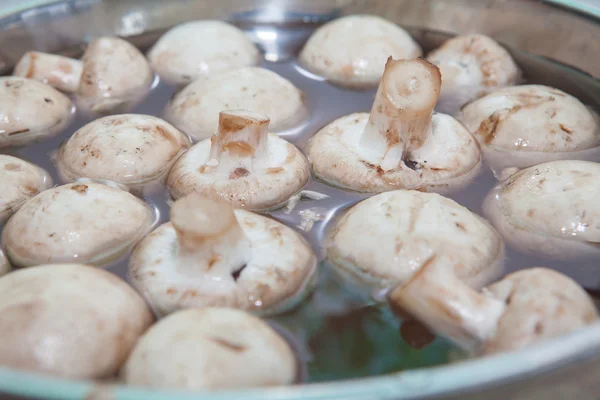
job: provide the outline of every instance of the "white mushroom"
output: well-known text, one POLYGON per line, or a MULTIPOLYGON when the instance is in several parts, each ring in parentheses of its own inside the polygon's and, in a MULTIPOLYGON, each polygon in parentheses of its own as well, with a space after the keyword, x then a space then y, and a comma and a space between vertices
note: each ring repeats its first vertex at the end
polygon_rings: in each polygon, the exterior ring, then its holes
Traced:
POLYGON ((463 105, 484 95, 501 88, 518 84, 521 78, 521 72, 509 53, 499 44, 490 37, 478 34, 468 34, 450 39, 437 49, 428 54, 427 59, 440 68, 443 83, 440 98, 436 107, 440 111, 452 115, 456 114, 463 105))
POLYGON ((324 77, 335 84, 352 88, 364 88, 376 86, 381 79, 386 61, 390 57, 397 59, 413 59, 422 55, 422 50, 406 31, 395 24, 380 17, 369 15, 352 15, 337 19, 328 23, 316 30, 306 43, 299 56, 300 64, 310 71, 324 77))
POLYGON ((261 60, 261 55, 259 51, 242 30, 226 22, 214 20, 205 20, 203 21, 193 21, 178 25, 166 32, 148 52, 148 58, 155 71, 167 82, 178 84, 187 84, 203 76, 236 68, 257 65, 261 60))
POLYGON ((74 116, 74 108, 69 98, 48 85, 29 79, 17 77, 0 77, 0 148, 11 146, 17 146, 29 144, 33 142, 54 136, 62 131, 72 120, 74 116))
POLYGON ((0 223, 4 221, 20 208, 25 201, 52 186, 53 182, 47 171, 41 168, 36 165, 15 157, 7 155, 0 155, 0 223))
POLYGON ((510 245, 521 251, 545 256, 556 259, 577 259, 600 255, 600 164, 585 161, 563 160, 537 165, 518 172, 496 186, 484 200, 483 209, 486 216, 510 245))
POLYGON ((47 263, 78 262, 100 265, 106 264, 122 254, 151 229, 155 219, 154 213, 150 206, 127 192, 100 183, 89 182, 69 184, 49 189, 27 201, 9 220, 4 228, 2 239, 7 256, 16 266, 30 266, 47 263))
POLYGON ((219 129, 216 135, 195 145, 178 159, 172 168, 167 181, 170 193, 176 199, 192 192, 199 192, 208 197, 225 199, 238 207, 259 211, 271 209, 281 206, 304 186, 310 177, 310 167, 305 157, 295 146, 273 134, 267 132, 269 119, 263 115, 243 110, 231 110, 219 113, 219 129))
POLYGON ((303 300, 313 287, 316 279, 316 258, 310 247, 298 233, 275 220, 243 210, 234 210, 230 204, 205 198, 199 194, 193 193, 175 202, 171 210, 171 222, 162 225, 140 243, 133 252, 129 265, 131 281, 147 300, 157 315, 164 315, 183 308, 214 306, 224 306, 249 310, 261 315, 271 315, 289 310, 303 300))
POLYGON ((52 86, 64 92, 74 92, 78 89, 83 68, 82 61, 58 55, 45 53, 34 51, 28 51, 23 55, 14 68, 13 75, 29 78, 39 81, 52 86))
POLYGON ((275 131, 282 131, 297 124, 307 117, 308 112, 305 106, 302 92, 286 79, 267 69, 255 67, 247 67, 226 71, 206 77, 202 77, 190 84, 175 96, 167 107, 166 114, 167 119, 177 127, 197 140, 208 138, 217 131, 220 112, 226 110, 243 109, 266 115, 271 121, 271 128, 275 131))
POLYGON ((288 343, 266 323, 251 315, 239 310, 224 308, 205 308, 180 311, 163 319, 153 326, 140 339, 126 363, 121 374, 127 384, 150 387, 190 389, 207 389, 242 388, 292 384, 296 380, 298 372, 298 364, 294 353, 288 343))
POLYGON ((190 145, 189 138, 161 119, 147 115, 125 114, 104 117, 93 121, 76 131, 70 139, 60 147, 56 159, 56 164, 62 179, 66 181, 73 181, 82 177, 111 180, 132 187, 137 187, 152 181, 157 181, 164 177, 174 162, 190 145))
POLYGON ((481 145, 486 164, 498 171, 510 167, 522 168, 549 161, 563 159, 572 159, 597 160, 600 156, 600 119, 597 114, 572 96, 557 89, 539 85, 524 85, 501 89, 471 103, 464 107, 458 118, 474 135, 481 145))
POLYGON ((423 59, 404 61, 389 58, 370 115, 366 113, 351 114, 332 122, 312 137, 307 146, 307 154, 312 164, 314 174, 317 178, 335 186, 362 192, 379 192, 403 188, 442 192, 453 191, 463 187, 475 178, 480 169, 480 152, 477 143, 466 129, 450 116, 432 113, 439 94, 441 82, 439 69, 423 59))
POLYGON ((140 296, 124 281, 111 273, 80 264, 54 264, 19 270, 0 278, 0 329, 2 333, 0 344, 0 365, 11 368, 32 371, 72 379, 92 379, 107 378, 116 374, 138 338, 153 321, 152 314, 140 296))

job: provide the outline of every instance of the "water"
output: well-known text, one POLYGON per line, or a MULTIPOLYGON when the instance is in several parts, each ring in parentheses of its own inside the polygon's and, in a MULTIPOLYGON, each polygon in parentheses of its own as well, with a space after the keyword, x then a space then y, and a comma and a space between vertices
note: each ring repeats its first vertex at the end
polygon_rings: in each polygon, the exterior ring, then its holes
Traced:
MULTIPOLYGON (((307 373, 303 380, 312 382, 378 375, 402 370, 443 364, 462 357, 453 346, 440 338, 433 338, 413 323, 400 328, 400 323, 385 305, 376 305, 357 294, 342 280, 334 274, 331 268, 323 259, 323 252, 320 244, 333 219, 343 210, 368 196, 336 189, 311 179, 305 188, 329 195, 328 199, 301 201, 289 215, 280 210, 269 213, 275 218, 292 227, 300 225, 300 212, 316 206, 324 219, 316 222, 310 232, 302 232, 321 260, 319 283, 314 293, 295 310, 271 319, 273 323, 284 328, 306 366, 307 373)), ((369 112, 376 90, 358 92, 335 87, 308 73, 298 66, 294 58, 302 43, 317 25, 307 24, 286 27, 245 23, 242 27, 261 45, 267 56, 263 66, 287 78, 304 92, 311 114, 310 119, 299 126, 281 133, 283 137, 303 149, 309 138, 322 127, 336 118, 355 112, 369 112)), ((577 97, 590 106, 600 108, 600 84, 581 72, 522 52, 510 50, 514 57, 523 69, 528 82, 555 86, 577 97)), ((600 288, 600 264, 597 259, 568 263, 546 260, 522 254, 508 247, 506 258, 507 272, 534 266, 547 266, 567 274, 593 293, 600 288)), ((35 163, 48 170, 56 183, 61 182, 51 160, 51 153, 78 129, 90 121, 89 117, 78 115, 71 125, 59 135, 46 141, 18 149, 6 149, 4 153, 13 154, 35 163)), ((480 215, 483 198, 496 182, 492 172, 488 168, 468 188, 449 197, 480 215)), ((169 99, 177 88, 160 83, 132 112, 161 116, 169 99)), ((156 208, 161 223, 168 220, 169 196, 164 187, 157 191, 142 193, 142 197, 156 208)), ((418 29, 410 29, 413 35, 427 51, 439 45, 448 37, 444 34, 418 29)), ((163 32, 151 32, 129 39, 144 50, 163 32)), ((127 255, 106 268, 127 280, 127 255)), ((66 49, 65 53, 76 56, 78 49, 66 49)))

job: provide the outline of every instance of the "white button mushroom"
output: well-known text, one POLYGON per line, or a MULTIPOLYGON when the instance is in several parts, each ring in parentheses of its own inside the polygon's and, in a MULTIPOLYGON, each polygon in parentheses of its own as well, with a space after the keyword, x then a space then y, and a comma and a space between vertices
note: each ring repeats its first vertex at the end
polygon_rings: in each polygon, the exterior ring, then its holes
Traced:
POLYGON ((8 257, 16 266, 30 266, 47 263, 73 262, 74 261, 99 265, 107 263, 119 256, 151 229, 155 219, 154 213, 150 206, 127 192, 100 183, 88 182, 63 185, 43 192, 29 200, 10 218, 4 228, 2 239, 8 257))
POLYGON ((39 81, 52 86, 64 92, 74 92, 78 89, 83 68, 82 61, 58 55, 45 53, 34 51, 28 51, 23 55, 14 68, 13 75, 29 78, 39 81))
POLYGON ((303 93, 288 80, 267 69, 255 67, 245 67, 200 78, 186 87, 174 97, 168 106, 166 112, 167 119, 177 127, 197 140, 208 138, 217 131, 220 112, 225 110, 242 109, 264 114, 270 118, 273 131, 282 131, 295 125, 307 117, 308 112, 304 104, 303 93))
POLYGON ((310 71, 324 77, 335 84, 352 88, 374 87, 381 79, 386 61, 390 56, 396 59, 413 59, 422 55, 422 50, 406 31, 395 24, 380 17, 369 15, 353 15, 337 19, 328 23, 316 30, 306 43, 299 56, 300 64, 310 71))
POLYGON ((486 216, 510 245, 521 251, 545 256, 557 259, 576 259, 600 254, 600 201, 600 164, 584 161, 562 160, 542 164, 525 169, 511 176, 496 186, 484 200, 483 209, 486 216))
POLYGON ((452 115, 456 114, 464 104, 503 87, 515 85, 520 81, 521 73, 511 56, 503 47, 490 37, 478 34, 470 34, 452 38, 447 41, 439 48, 428 54, 427 59, 440 68, 443 82, 440 98, 436 107, 440 111, 452 115))
POLYGON ((190 141, 185 135, 161 119, 147 115, 125 114, 104 117, 91 122, 81 128, 65 143, 60 147, 56 159, 56 164, 62 179, 66 181, 73 181, 81 177, 109 180, 132 187, 137 187, 146 183, 159 180, 166 175, 174 161, 190 146, 190 141))
POLYGON ((404 61, 389 58, 370 115, 366 113, 351 114, 332 122, 312 137, 307 146, 307 154, 311 162, 315 176, 329 184, 343 188, 363 192, 379 192, 403 188, 442 192, 453 191, 463 187, 477 176, 481 164, 479 147, 469 132, 449 115, 432 113, 439 94, 441 79, 439 69, 423 59, 404 61))
POLYGON ((0 329, 2 333, 0 344, 0 365, 73 379, 95 379, 112 377, 117 372, 139 337, 153 321, 153 316, 141 297, 124 281, 111 273, 80 264, 42 265, 41 266, 17 271, 0 278, 0 329))
POLYGON ((134 251, 130 260, 130 275, 133 285, 142 293, 157 315, 164 315, 183 308, 214 306, 224 306, 250 310, 261 315, 269 315, 286 311, 298 304, 313 288, 316 277, 316 258, 310 247, 299 234, 275 220, 243 210, 234 210, 230 204, 205 198, 199 194, 193 193, 175 202, 171 210, 171 222, 162 225, 140 243, 134 251))
POLYGON ((187 84, 201 77, 218 72, 236 68, 257 65, 261 59, 261 55, 259 51, 242 30, 226 22, 214 20, 207 20, 203 21, 192 21, 176 26, 165 33, 148 52, 148 58, 155 71, 167 82, 178 84, 187 84))
POLYGON ((15 157, 7 155, 0 155, 0 223, 4 221, 20 208, 25 201, 52 186, 53 182, 47 171, 41 168, 36 165, 15 157))
POLYGON ((69 98, 48 85, 29 79, 17 77, 0 77, 0 148, 4 147, 24 145, 56 135, 70 123, 74 116, 74 108, 69 98))
POLYGON ((305 157, 295 146, 274 134, 267 133, 269 119, 263 115, 243 110, 231 110, 219 113, 219 129, 216 135, 195 145, 178 159, 171 169, 167 182, 171 195, 176 199, 192 192, 199 192, 208 197, 226 199, 236 206, 258 211, 272 209, 282 205, 305 185, 310 176, 310 167, 305 157))
POLYGON ((251 315, 239 310, 223 308, 205 308, 180 311, 161 320, 142 336, 125 364, 121 374, 127 384, 151 387, 197 389, 243 388, 291 384, 295 382, 298 372, 298 364, 294 353, 289 344, 266 323, 251 315))
POLYGON ((557 89, 539 85, 524 85, 501 89, 471 103, 464 107, 458 118, 474 135, 481 145, 486 163, 498 171, 504 168, 513 167, 522 168, 549 161, 563 159, 574 159, 597 160, 600 155, 600 120, 597 114, 572 96, 557 89))

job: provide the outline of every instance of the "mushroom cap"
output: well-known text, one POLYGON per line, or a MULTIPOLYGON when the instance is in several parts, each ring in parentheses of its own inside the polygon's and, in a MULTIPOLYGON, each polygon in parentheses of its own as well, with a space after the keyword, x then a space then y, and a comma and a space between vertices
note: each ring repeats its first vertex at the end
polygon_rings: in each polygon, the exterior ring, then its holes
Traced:
POLYGON ((258 318, 239 310, 224 308, 205 308, 180 311, 161 320, 147 331, 139 340, 121 372, 126 384, 154 387, 198 389, 239 388, 293 384, 298 370, 296 357, 289 344, 266 323, 258 318))
POLYGON ((447 115, 437 113, 432 116, 431 131, 420 148, 411 153, 411 166, 401 162, 396 169, 387 170, 363 160, 359 152, 361 136, 369 120, 369 113, 355 113, 335 120, 315 134, 308 143, 306 151, 312 165, 313 172, 318 179, 334 186, 361 192, 380 192, 398 189, 416 189, 446 193, 460 189, 472 181, 480 171, 481 160, 479 146, 472 136, 458 121, 447 115))
POLYGON ((166 111, 168 120, 184 132, 198 140, 207 138, 217 131, 218 127, 219 113, 224 110, 242 109, 266 115, 270 118, 270 128, 275 131, 285 130, 298 123, 306 117, 308 112, 303 101, 303 93, 288 80, 269 70, 257 67, 246 67, 226 71, 206 77, 201 77, 186 87, 173 98, 166 111))
POLYGON ((463 105, 484 95, 503 87, 515 85, 520 82, 521 72, 510 55, 503 47, 490 37, 478 34, 468 34, 450 39, 441 46, 428 54, 427 59, 439 67, 443 78, 443 83, 439 101, 436 109, 449 114, 455 114, 463 105))
POLYGON ((577 283, 567 276, 546 268, 533 268, 515 272, 487 288, 486 294, 506 302, 506 308, 498 323, 494 336, 488 339, 480 351, 484 354, 488 354, 519 349, 546 340, 560 336, 581 328, 598 320, 597 310, 591 298, 577 283))
POLYGON ((0 77, 0 148, 4 147, 24 145, 56 135, 72 121, 74 114, 74 108, 69 98, 52 87, 31 79, 9 76, 11 77, 0 77))
POLYGON ((546 163, 524 169, 513 175, 493 188, 484 200, 483 209, 486 216, 510 245, 524 252, 542 255, 557 259, 573 259, 600 254, 600 201, 600 164, 586 161, 568 160, 561 160, 546 163))
POLYGON ((242 30, 226 22, 214 20, 205 20, 201 21, 193 21, 178 25, 166 32, 148 52, 149 62, 162 79, 175 84, 186 84, 207 75, 235 68, 256 65, 261 61, 261 55, 257 48, 242 30))
POLYGON ((31 266, 40 264, 78 261, 98 265, 107 263, 120 255, 151 229, 155 219, 154 211, 146 203, 125 191, 99 183, 88 182, 68 184, 49 189, 27 201, 9 220, 3 230, 2 240, 8 257, 16 266, 31 266))
POLYGON ((3 339, 0 343, 0 364, 12 368, 34 371, 74 379, 90 379, 110 377, 117 372, 129 353, 138 337, 153 322, 153 316, 141 297, 124 281, 111 273, 80 264, 57 264, 19 270, 0 278, 0 328, 3 333, 3 339))
POLYGON ((81 79, 83 65, 81 61, 59 55, 39 52, 35 51, 29 51, 23 54, 23 55, 15 66, 13 71, 13 75, 34 79, 56 88, 64 92, 73 92, 77 90, 81 79))
POLYGON ((82 56, 83 70, 80 84, 77 93, 78 103, 88 110, 98 113, 126 110, 139 102, 149 90, 154 79, 154 74, 143 54, 134 46, 125 40, 114 37, 100 37, 91 42, 82 56))
POLYGON ((82 177, 111 180, 126 185, 142 184, 159 179, 166 174, 177 157, 191 145, 188 137, 163 120, 149 115, 124 114, 104 117, 93 121, 80 128, 58 151, 57 166, 63 180, 72 181, 82 177))
POLYGON ((600 156, 600 120, 596 114, 574 97, 557 89, 540 85, 523 85, 503 88, 465 106, 457 117, 477 139, 482 147, 485 163, 497 170, 510 167, 524 168, 544 162, 562 159, 583 159, 594 160, 600 156))
POLYGON ((19 158, 7 155, 0 155, 0 222, 4 222, 11 215, 18 210, 25 201, 52 186, 53 182, 48 172, 34 164, 28 162, 19 158))
POLYGON ((306 43, 299 56, 299 60, 302 65, 313 73, 317 74, 338 85, 354 88, 363 88, 376 86, 379 82, 383 73, 386 61, 390 56, 396 59, 413 59, 422 55, 422 50, 406 31, 397 25, 380 17, 369 15, 353 15, 339 18, 326 24, 315 31, 306 43))

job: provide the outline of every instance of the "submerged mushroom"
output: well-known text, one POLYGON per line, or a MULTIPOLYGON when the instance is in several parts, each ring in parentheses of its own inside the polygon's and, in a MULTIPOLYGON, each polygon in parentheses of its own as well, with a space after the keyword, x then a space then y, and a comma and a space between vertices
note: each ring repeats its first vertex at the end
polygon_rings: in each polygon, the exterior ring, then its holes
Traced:
POLYGON ((469 34, 449 39, 440 47, 428 54, 427 59, 440 68, 443 82, 440 98, 436 107, 440 111, 452 115, 456 114, 464 104, 503 87, 515 85, 520 82, 521 72, 509 53, 499 44, 490 37, 478 34, 469 34))
POLYGON ((568 277, 546 268, 532 268, 510 274, 500 281, 479 292, 468 287, 448 273, 445 264, 449 260, 436 260, 420 270, 409 282, 394 289, 388 298, 392 306, 407 311, 437 333, 446 337, 477 355, 484 355, 521 349, 551 338, 560 336, 597 321, 598 315, 593 301, 577 283, 568 277))
POLYGON ((126 363, 121 374, 127 384, 151 387, 200 389, 242 388, 293 384, 298 374, 298 365, 295 355, 290 346, 273 328, 258 318, 239 310, 224 308, 204 308, 180 311, 163 319, 153 326, 140 339, 126 363))
POLYGON ((374 87, 381 79, 386 61, 390 57, 397 59, 413 59, 422 55, 422 50, 406 31, 395 24, 380 17, 369 15, 352 15, 337 19, 328 23, 316 30, 306 43, 299 56, 300 63, 310 71, 324 77, 335 84, 352 88, 363 88, 374 87))
POLYGON ((80 264, 54 264, 19 270, 0 278, 0 328, 3 337, 0 343, 0 365, 16 369, 32 371, 73 379, 97 379, 110 377, 117 373, 138 338, 153 321, 152 314, 140 296, 124 281, 111 273, 80 264))
POLYGON ((311 175, 308 162, 304 156, 295 146, 274 134, 267 133, 269 118, 256 113, 242 110, 230 110, 219 113, 219 129, 216 135, 195 145, 178 159, 172 168, 167 181, 170 193, 176 199, 192 192, 199 192, 208 197, 225 199, 236 206, 259 211, 275 208, 282 205, 305 185, 311 175))
POLYGON ((252 111, 268 116, 271 122, 271 128, 275 131, 282 131, 295 125, 306 118, 308 112, 303 101, 303 93, 288 80, 267 69, 255 67, 247 67, 226 71, 206 77, 201 77, 176 94, 168 106, 166 111, 167 119, 180 129, 197 140, 208 138, 217 131, 220 112, 226 110, 242 109, 252 111))
POLYGON ((74 116, 74 108, 69 98, 48 85, 29 79, 10 76, 12 77, 0 77, 0 148, 11 146, 25 145, 54 136, 64 129, 72 120, 74 116))
POLYGON ((24 267, 47 263, 76 262, 103 265, 120 256, 151 229, 155 219, 154 211, 147 204, 125 191, 98 183, 88 182, 63 185, 47 190, 29 200, 12 216, 4 227, 2 239, 6 253, 13 264, 24 267))
POLYGON ((449 116, 432 112, 439 95, 441 80, 439 69, 423 59, 404 61, 389 58, 370 114, 356 113, 335 120, 312 137, 307 146, 307 154, 311 162, 315 176, 329 184, 343 188, 363 192, 379 192, 403 188, 442 192, 449 192, 463 187, 477 176, 481 162, 479 147, 469 132, 458 122, 449 116))
POLYGON ((53 183, 51 178, 48 172, 34 164, 28 162, 19 158, 7 155, 0 155, 0 223, 4 221, 20 208, 22 204, 30 198, 51 187, 53 183))
POLYGON ((261 315, 271 315, 289 310, 302 301, 313 288, 316 277, 316 258, 310 247, 299 234, 275 220, 243 210, 234 210, 230 204, 205 198, 199 194, 193 193, 175 202, 171 210, 171 222, 162 225, 140 243, 134 251, 129 263, 131 282, 144 296, 157 315, 163 315, 185 308, 213 306, 223 306, 250 310, 261 315))
POLYGON ((545 163, 525 169, 511 176, 493 188, 484 200, 483 209, 486 216, 510 245, 521 251, 545 256, 556 259, 577 259, 600 254, 600 164, 586 161, 562 160, 545 163))
POLYGON ((78 90, 83 68, 83 63, 79 60, 54 54, 45 53, 34 51, 28 51, 23 55, 14 68, 13 75, 29 78, 39 81, 52 86, 64 92, 74 92, 78 90))
POLYGON ((72 181, 82 177, 109 180, 132 187, 136 187, 163 178, 179 155, 191 145, 189 139, 171 125, 161 119, 147 115, 125 114, 104 117, 91 122, 81 128, 59 149, 56 159, 57 168, 63 180, 72 181))
POLYGON ((236 68, 257 65, 261 59, 259 51, 242 30, 226 22, 215 20, 206 20, 202 21, 193 21, 178 25, 166 32, 148 52, 148 58, 155 71, 167 82, 178 84, 187 84, 203 76, 236 68))
POLYGON ((571 95, 554 88, 538 85, 524 85, 501 89, 471 103, 464 107, 458 118, 474 135, 481 145, 486 164, 498 171, 504 168, 515 167, 522 168, 553 160, 572 159, 597 160, 600 156, 600 119, 597 114, 571 95))

